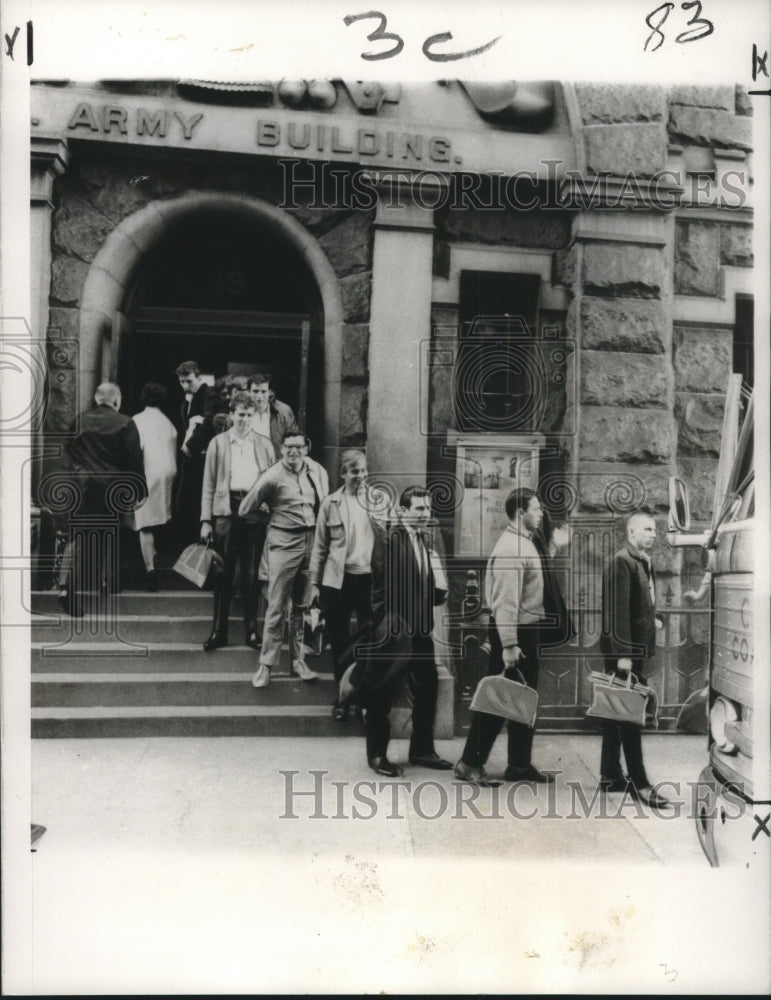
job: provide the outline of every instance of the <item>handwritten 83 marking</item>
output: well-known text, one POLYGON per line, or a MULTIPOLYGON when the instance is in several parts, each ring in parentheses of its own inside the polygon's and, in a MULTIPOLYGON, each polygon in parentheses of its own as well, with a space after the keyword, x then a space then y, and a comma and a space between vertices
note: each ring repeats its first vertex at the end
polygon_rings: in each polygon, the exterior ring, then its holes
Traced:
MULTIPOLYGON (((687 23, 690 30, 683 31, 675 37, 675 42, 682 44, 704 38, 712 34, 715 30, 712 22, 701 17, 702 7, 700 0, 688 0, 680 4, 682 10, 689 11, 696 8, 687 23)), ((657 39, 655 44, 649 50, 654 53, 665 41, 664 33, 660 30, 676 5, 670 1, 662 4, 649 13, 645 19, 647 26, 652 29, 644 45, 644 51, 648 51, 653 39, 657 39), (662 15, 657 22, 653 24, 653 18, 658 14, 662 15)))
MULTIPOLYGON (((379 24, 367 37, 367 41, 393 41, 393 46, 385 51, 375 52, 370 51, 359 54, 363 60, 372 61, 396 57, 404 48, 404 40, 400 35, 386 30, 387 18, 382 12, 375 10, 347 15, 342 19, 347 26, 364 19, 377 19, 379 24)), ((441 32, 427 37, 421 50, 429 61, 448 62, 469 58, 480 54, 488 50, 499 41, 502 36, 497 37, 479 47, 461 52, 449 53, 433 52, 432 47, 453 40, 452 32, 441 32)))

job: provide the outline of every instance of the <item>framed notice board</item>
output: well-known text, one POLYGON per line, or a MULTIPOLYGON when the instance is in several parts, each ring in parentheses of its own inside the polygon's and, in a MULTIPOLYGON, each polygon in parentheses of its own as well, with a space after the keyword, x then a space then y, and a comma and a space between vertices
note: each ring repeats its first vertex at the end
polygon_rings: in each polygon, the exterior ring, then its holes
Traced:
POLYGON ((455 523, 455 555, 486 558, 506 525, 505 500, 512 489, 519 487, 537 489, 539 469, 539 452, 545 441, 542 435, 511 435, 474 434, 470 435, 448 435, 448 444, 456 448, 456 476, 462 487, 461 502, 456 506, 455 523))

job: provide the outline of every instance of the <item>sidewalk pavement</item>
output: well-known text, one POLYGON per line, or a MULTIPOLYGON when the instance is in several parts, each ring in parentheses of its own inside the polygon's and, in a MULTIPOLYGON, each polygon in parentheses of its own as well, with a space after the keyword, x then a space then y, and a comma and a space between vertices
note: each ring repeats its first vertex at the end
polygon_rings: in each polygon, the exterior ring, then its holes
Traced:
MULTIPOLYGON (((597 782, 600 740, 596 735, 538 734, 534 758, 539 767, 560 772, 553 788, 505 784, 497 791, 454 781, 453 774, 408 766, 402 784, 373 774, 365 765, 363 738, 170 738, 33 741, 33 821, 47 827, 33 854, 34 991, 39 993, 484 992, 572 991, 626 992, 667 987, 672 992, 720 989, 717 941, 710 875, 690 817, 690 788, 704 764, 704 737, 645 734, 644 748, 651 778, 676 782, 666 792, 679 806, 668 820, 613 795, 603 817, 597 800, 586 813, 574 788, 580 787, 590 803, 597 782), (677 968, 676 986, 661 976, 677 968)), ((738 923, 730 971, 757 969, 757 952, 738 923)), ((505 766, 505 739, 495 745, 488 771, 501 774, 505 766)), ((457 761, 463 740, 437 741, 438 753, 457 761)), ((405 762, 408 743, 392 740, 392 759, 405 762)))
MULTIPOLYGON (((597 786, 600 738, 593 735, 538 734, 533 757, 540 768, 558 772, 554 787, 504 784, 498 789, 481 789, 456 781, 452 771, 434 771, 407 764, 407 740, 393 740, 388 755, 406 766, 401 781, 379 777, 366 766, 363 738, 154 738, 33 741, 33 819, 48 829, 38 848, 41 857, 89 845, 141 850, 238 851, 285 854, 339 850, 395 853, 405 857, 510 855, 515 847, 518 857, 653 864, 705 863, 690 815, 692 788, 705 761, 705 738, 699 736, 645 735, 644 750, 651 781, 674 781, 663 790, 677 805, 666 819, 620 795, 607 797, 605 816, 599 799, 590 807, 597 786)), ((505 737, 497 741, 486 770, 501 776, 505 768, 505 737)), ((463 740, 436 741, 439 754, 454 762, 461 756, 463 740)))

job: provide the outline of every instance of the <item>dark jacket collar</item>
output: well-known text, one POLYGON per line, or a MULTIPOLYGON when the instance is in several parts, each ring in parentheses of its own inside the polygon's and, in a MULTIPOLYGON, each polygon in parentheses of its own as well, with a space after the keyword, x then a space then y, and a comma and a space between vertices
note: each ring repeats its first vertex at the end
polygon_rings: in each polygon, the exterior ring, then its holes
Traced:
POLYGON ((625 545, 626 549, 630 556, 642 564, 648 571, 652 570, 652 563, 651 558, 643 553, 635 546, 631 542, 627 541, 625 545))

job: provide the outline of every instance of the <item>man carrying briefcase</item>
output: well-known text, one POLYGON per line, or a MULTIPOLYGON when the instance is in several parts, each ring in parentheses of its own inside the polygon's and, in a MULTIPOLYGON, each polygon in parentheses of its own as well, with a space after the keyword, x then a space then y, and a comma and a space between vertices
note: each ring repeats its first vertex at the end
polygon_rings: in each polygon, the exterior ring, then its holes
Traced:
MULTIPOLYGON (((523 681, 529 688, 538 689, 538 660, 541 631, 546 624, 543 565, 540 553, 533 543, 533 535, 541 527, 543 510, 534 491, 525 487, 512 490, 504 503, 508 524, 495 546, 488 562, 485 580, 486 601, 492 612, 489 630, 490 651, 489 674, 504 674, 508 679, 523 681)), ((458 779, 481 785, 496 785, 500 783, 488 777, 484 767, 503 722, 503 717, 485 711, 475 711, 461 759, 456 765, 455 774, 458 779)), ((507 768, 504 776, 507 781, 553 782, 553 774, 540 771, 531 761, 534 726, 511 720, 508 724, 507 768)))
MULTIPOLYGON (((603 574, 602 601, 603 625, 600 646, 605 656, 605 671, 618 674, 625 679, 631 670, 634 680, 643 684, 646 661, 654 655, 656 638, 655 595, 655 581, 650 554, 656 539, 655 519, 644 513, 634 513, 628 520, 626 526, 626 544, 608 561, 603 574)), ((639 800, 655 808, 664 808, 670 805, 667 799, 651 787, 643 762, 640 726, 633 723, 607 720, 603 724, 600 789, 604 792, 630 792, 639 800), (628 771, 628 780, 622 775, 620 753, 622 746, 628 771)))

